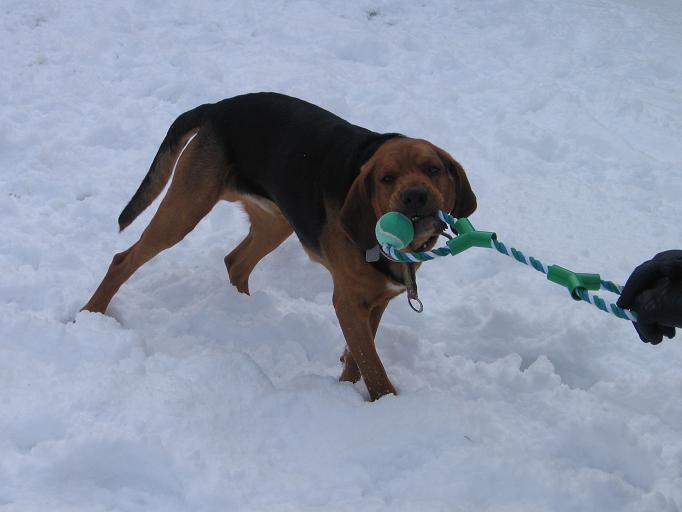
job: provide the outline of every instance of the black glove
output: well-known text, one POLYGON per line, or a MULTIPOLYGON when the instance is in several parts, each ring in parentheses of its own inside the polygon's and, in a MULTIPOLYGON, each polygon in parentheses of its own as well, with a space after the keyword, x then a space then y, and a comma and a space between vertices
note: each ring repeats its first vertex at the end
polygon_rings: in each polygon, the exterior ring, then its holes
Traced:
POLYGON ((633 324, 642 341, 656 345, 662 341, 664 335, 669 338, 675 337, 675 327, 682 327, 682 250, 670 250, 658 254, 651 260, 645 262, 637 267, 628 279, 621 295, 617 302, 618 307, 632 310, 638 314, 638 321, 633 324))

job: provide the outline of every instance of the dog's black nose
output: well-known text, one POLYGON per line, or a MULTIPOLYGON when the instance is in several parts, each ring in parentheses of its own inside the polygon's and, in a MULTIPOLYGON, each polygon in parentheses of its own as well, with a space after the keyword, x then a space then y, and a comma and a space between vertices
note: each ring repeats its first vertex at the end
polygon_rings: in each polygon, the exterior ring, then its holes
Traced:
POLYGON ((401 200, 404 207, 405 207, 406 213, 411 214, 420 214, 422 209, 426 204, 428 200, 428 193, 425 187, 421 186, 413 186, 404 190, 401 195, 401 200))

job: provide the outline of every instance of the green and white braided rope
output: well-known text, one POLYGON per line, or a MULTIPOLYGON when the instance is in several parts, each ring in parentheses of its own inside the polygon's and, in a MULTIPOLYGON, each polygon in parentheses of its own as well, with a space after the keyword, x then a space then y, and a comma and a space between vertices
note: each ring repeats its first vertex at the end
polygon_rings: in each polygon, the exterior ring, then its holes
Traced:
MULTIPOLYGON (((381 248, 386 257, 396 262, 411 263, 417 263, 432 260, 438 257, 448 256, 453 254, 447 245, 427 251, 419 252, 402 252, 397 250, 389 244, 382 244, 381 248)), ((613 303, 607 301, 588 290, 580 288, 575 291, 579 298, 605 312, 626 320, 637 321, 637 317, 635 313, 620 307, 613 303)), ((541 261, 533 257, 527 257, 518 249, 511 247, 507 248, 505 244, 492 237, 491 242, 491 247, 501 253, 546 275, 550 269, 541 261)), ((622 286, 608 280, 600 280, 600 289, 617 294, 622 293, 622 286)), ((457 219, 442 211, 438 213, 439 219, 449 225, 454 232, 457 219)))

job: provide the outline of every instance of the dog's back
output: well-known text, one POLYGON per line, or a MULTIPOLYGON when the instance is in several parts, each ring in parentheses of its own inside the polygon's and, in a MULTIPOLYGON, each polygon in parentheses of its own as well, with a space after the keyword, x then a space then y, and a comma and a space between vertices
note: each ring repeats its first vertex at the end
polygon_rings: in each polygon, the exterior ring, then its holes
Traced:
POLYGON ((226 185, 237 192, 269 200, 276 204, 294 228, 301 242, 309 249, 319 251, 319 235, 326 221, 326 206, 340 207, 360 167, 381 143, 398 134, 380 134, 352 124, 326 110, 305 101, 278 93, 264 92, 243 95, 198 107, 179 116, 171 126, 144 180, 119 217, 119 226, 122 231, 155 199, 167 183, 180 151, 189 138, 200 130, 209 132, 229 163, 229 170, 225 169, 226 185))
POLYGON ((318 250, 320 232, 326 220, 325 206, 340 207, 360 167, 382 142, 397 134, 380 134, 352 124, 326 110, 305 101, 276 93, 254 93, 220 101, 206 116, 205 122, 209 129, 213 129, 225 147, 231 165, 229 185, 241 193, 262 197, 275 203, 290 221, 302 243, 311 250, 318 250))

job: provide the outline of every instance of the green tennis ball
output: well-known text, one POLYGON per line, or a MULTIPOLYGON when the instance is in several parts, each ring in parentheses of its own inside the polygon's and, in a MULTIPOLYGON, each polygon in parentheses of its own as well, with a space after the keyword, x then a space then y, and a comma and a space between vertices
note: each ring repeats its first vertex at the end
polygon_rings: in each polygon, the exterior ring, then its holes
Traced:
POLYGON ((388 244, 398 249, 402 249, 408 246, 414 240, 414 228, 410 219, 404 215, 398 212, 390 212, 383 215, 378 221, 375 228, 375 234, 377 239, 380 244, 388 244))

